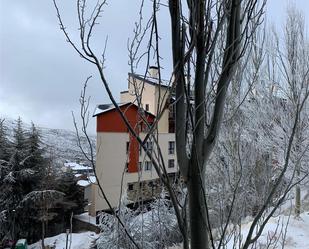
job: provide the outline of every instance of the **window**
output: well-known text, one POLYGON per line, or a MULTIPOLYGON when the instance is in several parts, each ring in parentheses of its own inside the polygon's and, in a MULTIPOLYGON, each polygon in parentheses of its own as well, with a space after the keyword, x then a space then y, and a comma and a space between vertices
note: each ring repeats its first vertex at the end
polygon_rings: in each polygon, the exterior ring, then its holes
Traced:
POLYGON ((128 184, 128 190, 131 191, 133 190, 133 184, 128 184))
POLYGON ((176 105, 173 104, 169 105, 169 118, 175 118, 175 106, 176 105))
POLYGON ((145 110, 148 111, 149 111, 149 104, 146 104, 145 106, 145 110))
POLYGON ((141 171, 142 169, 142 162, 139 162, 138 165, 138 170, 141 171))
POLYGON ((144 168, 146 172, 147 171, 151 171, 152 167, 152 163, 150 161, 146 161, 145 164, 144 168))
POLYGON ((173 159, 169 159, 168 162, 168 168, 174 168, 175 164, 175 160, 173 159))
POLYGON ((126 142, 126 154, 130 153, 129 152, 130 146, 130 142, 126 142))
POLYGON ((139 145, 139 155, 143 154, 142 153, 142 147, 143 146, 139 145))
POLYGON ((141 121, 138 125, 139 127, 139 131, 142 132, 144 131, 143 124, 141 121))
POLYGON ((146 142, 146 145, 147 151, 151 151, 153 147, 152 142, 146 142))
POLYGON ((173 141, 169 141, 168 148, 168 154, 175 154, 175 142, 173 141))

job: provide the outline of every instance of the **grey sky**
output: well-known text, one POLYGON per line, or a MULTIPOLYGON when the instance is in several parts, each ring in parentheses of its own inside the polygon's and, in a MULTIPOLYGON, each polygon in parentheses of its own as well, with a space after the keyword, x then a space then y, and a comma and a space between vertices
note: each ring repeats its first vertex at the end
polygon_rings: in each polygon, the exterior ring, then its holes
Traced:
MULTIPOLYGON (((41 126, 55 128, 73 129, 71 111, 78 112, 78 100, 83 81, 90 75, 94 76, 89 85, 89 93, 92 97, 91 112, 96 103, 110 102, 96 75, 94 68, 79 57, 65 41, 64 35, 60 32, 54 8, 51 0, 46 1, 38 0, 0 0, 0 116, 15 118, 21 116, 24 121, 28 122, 32 121, 41 126)), ((127 85, 127 73, 129 69, 128 62, 127 39, 132 36, 133 25, 137 17, 138 5, 140 1, 130 0, 112 0, 105 9, 101 23, 96 32, 93 45, 97 48, 103 47, 106 36, 108 34, 108 41, 106 57, 106 75, 114 94, 118 98, 120 91, 125 89, 127 85)), ((309 0, 268 0, 267 18, 268 22, 273 22, 278 26, 284 22, 285 11, 289 2, 295 2, 296 6, 303 10, 309 10, 309 0)), ((74 0, 58 0, 62 10, 65 23, 73 37, 77 37, 77 26, 74 0)), ((169 44, 167 33, 169 29, 167 10, 162 10, 166 17, 160 19, 164 24, 161 30, 161 35, 165 44, 169 44)), ((171 55, 168 46, 163 49, 162 53, 165 57, 163 63, 164 67, 171 55)), ((94 119, 90 125, 91 133, 95 132, 94 119)))

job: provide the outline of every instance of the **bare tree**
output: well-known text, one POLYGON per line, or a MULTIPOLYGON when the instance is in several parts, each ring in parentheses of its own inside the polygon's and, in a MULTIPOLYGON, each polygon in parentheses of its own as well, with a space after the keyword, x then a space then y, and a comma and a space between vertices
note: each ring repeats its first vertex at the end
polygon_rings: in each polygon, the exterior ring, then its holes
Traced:
POLYGON ((208 216, 207 203, 205 196, 205 171, 218 136, 223 115, 227 90, 235 72, 237 64, 250 44, 253 33, 260 23, 265 1, 260 7, 258 1, 188 1, 189 15, 187 19, 183 14, 181 1, 169 1, 172 26, 173 61, 176 86, 176 146, 180 171, 188 186, 190 232, 191 248, 209 248, 211 239, 213 245, 208 216), (194 65, 194 110, 187 112, 187 105, 190 101, 190 93, 186 91, 185 74, 190 74, 190 64, 194 65), (186 123, 189 119, 192 129, 192 143, 188 151, 186 123), (214 96, 212 97, 209 91, 212 91, 214 96), (225 42, 221 41, 225 36, 225 42), (211 105, 205 105, 208 101, 211 105), (207 112, 211 113, 208 118, 207 112))
MULTIPOLYGON (((287 100, 287 112, 292 116, 298 113, 301 106, 303 105, 303 112, 299 114, 299 120, 297 125, 295 128, 295 144, 292 151, 292 161, 296 168, 296 178, 299 180, 303 174, 302 163, 301 157, 308 151, 308 115, 306 100, 308 98, 309 90, 309 44, 305 32, 305 21, 300 11, 296 10, 295 6, 292 6, 288 11, 286 24, 285 27, 285 36, 284 45, 277 41, 277 47, 283 84, 282 88, 287 100)), ((299 217, 301 209, 301 198, 300 185, 296 184, 295 209, 295 215, 299 217)))

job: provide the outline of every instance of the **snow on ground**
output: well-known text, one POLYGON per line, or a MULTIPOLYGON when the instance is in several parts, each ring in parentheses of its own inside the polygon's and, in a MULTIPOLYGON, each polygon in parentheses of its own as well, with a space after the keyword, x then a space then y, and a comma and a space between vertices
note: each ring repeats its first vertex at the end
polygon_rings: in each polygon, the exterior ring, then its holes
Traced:
MULTIPOLYGON (((294 216, 285 216, 281 215, 277 217, 271 218, 265 227, 263 232, 261 236, 258 241, 258 245, 260 245, 255 248, 262 249, 266 248, 273 249, 279 249, 283 248, 288 249, 309 249, 309 212, 303 212, 299 218, 295 218, 294 216), (277 238, 277 243, 273 243, 271 247, 266 247, 266 243, 272 238, 274 242, 277 238), (288 226, 285 235, 285 230, 288 222, 288 226), (284 246, 283 244, 284 236, 285 238, 284 246)), ((244 241, 247 234, 251 224, 251 222, 242 225, 242 231, 243 239, 244 241)), ((228 244, 227 249, 233 249, 233 240, 232 238, 228 244)), ((176 246, 168 248, 170 249, 182 249, 181 245, 176 246)))
MULTIPOLYGON (((277 243, 273 243, 273 246, 270 246, 269 249, 277 249, 282 248, 283 238, 285 238, 284 247, 286 249, 309 249, 309 212, 305 212, 301 214, 300 218, 296 218, 293 216, 286 216, 282 215, 270 219, 258 241, 258 249, 266 248, 265 245, 272 237, 273 241, 277 239, 277 243), (286 228, 287 223, 288 224, 287 231, 286 228)), ((71 249, 90 249, 91 245, 98 235, 93 232, 86 232, 82 233, 72 233, 72 244, 71 249)), ((55 246, 55 249, 61 249, 65 248, 66 242, 66 234, 63 233, 56 236, 45 239, 45 245, 55 246)), ((91 223, 95 222, 95 218, 91 217, 86 213, 79 215, 79 219, 89 222, 89 217, 91 223)), ((242 229, 243 241, 250 227, 251 222, 242 225, 242 229)), ((40 241, 29 246, 29 249, 37 249, 41 248, 41 243, 40 241)), ((228 244, 227 249, 232 249, 233 247, 232 238, 228 244)), ((182 245, 171 247, 168 249, 181 249, 182 245)))
MULTIPOLYGON (((299 218, 295 218, 294 216, 287 216, 281 215, 275 218, 271 218, 265 227, 263 232, 261 236, 258 240, 258 244, 260 245, 260 248, 266 248, 267 243, 271 240, 275 243, 276 239, 278 241, 276 245, 268 248, 282 248, 282 244, 284 243, 284 249, 309 249, 309 212, 303 212, 299 218)), ((251 222, 243 225, 242 229, 242 233, 244 240, 251 226, 251 222)), ((232 240, 228 245, 228 249, 233 247, 232 240)))
MULTIPOLYGON (((72 233, 72 240, 71 249, 89 249, 94 240, 99 236, 93 232, 85 232, 83 233, 72 233)), ((56 249, 62 249, 66 248, 66 235, 67 234, 63 233, 56 236, 48 238, 45 239, 45 246, 49 246, 56 249)), ((28 249, 41 249, 41 241, 39 241, 29 246, 28 245, 28 249)))
POLYGON ((86 213, 83 213, 79 215, 75 215, 74 218, 78 219, 78 220, 93 224, 94 225, 96 225, 96 217, 93 217, 88 214, 88 212, 84 212, 86 213))

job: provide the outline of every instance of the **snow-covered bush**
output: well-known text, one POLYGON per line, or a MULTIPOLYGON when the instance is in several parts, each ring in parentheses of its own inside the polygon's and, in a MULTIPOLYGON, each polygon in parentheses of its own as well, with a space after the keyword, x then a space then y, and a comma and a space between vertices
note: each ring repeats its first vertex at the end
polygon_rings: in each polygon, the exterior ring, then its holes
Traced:
POLYGON ((135 248, 133 243, 126 234, 126 231, 135 240, 133 241, 141 247, 139 248, 156 249, 165 248, 181 241, 181 236, 173 209, 169 200, 162 197, 157 199, 152 203, 150 204, 149 211, 146 209, 131 210, 124 205, 122 205, 118 212, 119 216, 125 227, 120 226, 116 218, 112 215, 104 213, 100 216, 100 222, 102 231, 96 243, 96 247, 99 249, 111 248, 109 249, 126 249, 135 248))

